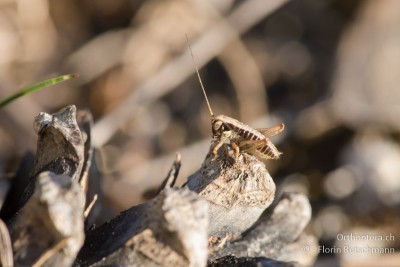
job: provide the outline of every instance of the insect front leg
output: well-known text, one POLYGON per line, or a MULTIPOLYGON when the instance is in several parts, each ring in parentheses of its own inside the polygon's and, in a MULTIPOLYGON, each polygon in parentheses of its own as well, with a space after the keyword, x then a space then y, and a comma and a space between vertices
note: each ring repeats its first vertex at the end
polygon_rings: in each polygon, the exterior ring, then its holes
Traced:
POLYGON ((216 158, 218 151, 225 141, 226 141, 231 137, 232 133, 231 131, 224 131, 220 137, 219 140, 219 142, 214 146, 212 150, 213 158, 214 159, 216 158))
POLYGON ((231 144, 235 151, 235 161, 238 159, 239 153, 240 150, 238 145, 234 142, 231 142, 231 144))

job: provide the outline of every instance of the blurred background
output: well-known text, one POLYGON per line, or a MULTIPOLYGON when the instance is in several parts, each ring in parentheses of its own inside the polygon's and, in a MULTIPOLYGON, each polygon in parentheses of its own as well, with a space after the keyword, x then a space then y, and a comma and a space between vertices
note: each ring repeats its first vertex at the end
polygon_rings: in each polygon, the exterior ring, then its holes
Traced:
MULTIPOLYGON (((67 105, 74 104, 80 109, 89 109, 94 115, 93 143, 97 150, 94 155, 94 191, 100 193, 109 213, 102 212, 104 220, 152 196, 168 172, 177 152, 182 154, 182 167, 177 184, 183 184, 188 176, 199 168, 208 151, 211 138, 210 116, 195 71, 185 38, 187 34, 214 113, 228 115, 254 127, 270 127, 279 122, 285 122, 286 130, 272 140, 283 154, 281 160, 265 162, 280 191, 299 191, 309 196, 313 209, 313 218, 308 228, 326 248, 356 247, 399 248, 400 230, 400 88, 400 0, 278 0, 218 1, 184 0, 115 1, 97 0, 76 1, 66 0, 0 0, 0 98, 4 98, 22 87, 60 74, 79 72, 80 78, 22 97, 0 111, 0 206, 23 156, 28 151, 34 152, 37 140, 32 127, 33 118, 41 111, 54 112, 67 105), (340 240, 340 235, 394 236, 388 240, 340 240)), ((396 253, 349 253, 321 252, 315 266, 398 266, 400 255, 396 253)))

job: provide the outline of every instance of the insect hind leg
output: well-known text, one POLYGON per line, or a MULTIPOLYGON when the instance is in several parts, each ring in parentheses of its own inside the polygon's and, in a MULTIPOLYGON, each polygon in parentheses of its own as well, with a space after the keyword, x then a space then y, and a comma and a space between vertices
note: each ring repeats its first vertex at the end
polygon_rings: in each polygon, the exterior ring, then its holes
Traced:
POLYGON ((266 139, 261 139, 263 140, 247 140, 241 141, 239 142, 239 146, 240 150, 245 151, 251 150, 255 148, 256 149, 257 149, 267 144, 266 139))
POLYGON ((218 142, 213 148, 212 150, 213 158, 214 159, 216 158, 218 151, 225 142, 226 141, 229 139, 232 133, 231 131, 224 131, 218 142))
POLYGON ((268 140, 270 139, 264 139, 260 140, 246 140, 239 143, 239 147, 241 150, 253 155, 257 156, 262 159, 277 159, 279 158, 281 154, 273 144, 268 140))
POLYGON ((224 143, 224 141, 222 140, 220 141, 214 146, 212 150, 213 158, 214 159, 216 158, 218 151, 224 143))

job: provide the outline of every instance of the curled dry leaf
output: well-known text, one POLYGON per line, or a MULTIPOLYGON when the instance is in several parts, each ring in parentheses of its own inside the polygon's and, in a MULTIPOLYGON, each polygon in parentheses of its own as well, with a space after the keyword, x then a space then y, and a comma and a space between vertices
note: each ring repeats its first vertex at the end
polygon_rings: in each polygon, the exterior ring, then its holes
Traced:
POLYGON ((81 187, 85 186, 81 178, 87 176, 87 172, 90 165, 91 154, 90 135, 91 114, 83 112, 77 113, 75 106, 69 106, 54 114, 40 113, 35 119, 34 128, 38 135, 38 146, 34 165, 30 175, 29 182, 19 199, 19 206, 7 209, 8 225, 11 234, 14 252, 14 260, 17 265, 64 266, 70 266, 74 261, 78 252, 84 242, 84 219, 83 214, 85 202, 85 195, 81 187), (83 132, 79 128, 78 123, 82 126, 83 132))
POLYGON ((106 265, 139 266, 204 266, 207 260, 207 242, 208 210, 207 203, 195 194, 186 189, 179 189, 167 187, 155 198, 125 211, 120 215, 109 222, 87 233, 85 243, 78 256, 77 264, 81 266, 102 266, 106 265))
MULTIPOLYGON (((49 171, 55 174, 69 176, 72 180, 79 181, 81 177, 85 159, 85 141, 78 125, 76 107, 71 105, 52 115, 42 112, 34 119, 34 128, 38 136, 37 150, 35 158, 35 163, 30 176, 30 181, 20 200, 19 209, 27 202, 33 193, 36 176, 42 172, 49 171)), ((87 160, 90 160, 91 153, 87 153, 87 160)), ((91 140, 87 138, 85 140, 91 140)))
POLYGON ((37 177, 34 190, 35 192, 27 203, 18 213, 9 227, 13 244, 15 264, 19 266, 29 266, 34 263, 53 246, 61 242, 66 239, 65 245, 41 266, 71 266, 79 250, 83 243, 84 238, 83 225, 84 195, 78 183, 65 175, 59 175, 49 172, 43 172, 37 177))
POLYGON ((297 193, 284 193, 260 218, 254 226, 244 233, 240 239, 233 242, 228 241, 228 245, 219 250, 214 251, 210 258, 212 260, 232 254, 238 257, 267 257, 275 260, 289 262, 298 262, 305 266, 310 266, 314 261, 318 253, 318 245, 315 237, 304 233, 304 230, 311 217, 311 207, 309 201, 304 195, 297 193), (310 248, 305 253, 304 247, 310 248))
POLYGON ((79 180, 83 164, 84 154, 84 141, 76 119, 76 107, 71 105, 52 115, 42 112, 35 118, 34 124, 34 128, 38 136, 38 145, 35 166, 32 173, 34 177, 39 173, 45 170, 58 174, 64 174, 69 176, 74 180, 79 180))

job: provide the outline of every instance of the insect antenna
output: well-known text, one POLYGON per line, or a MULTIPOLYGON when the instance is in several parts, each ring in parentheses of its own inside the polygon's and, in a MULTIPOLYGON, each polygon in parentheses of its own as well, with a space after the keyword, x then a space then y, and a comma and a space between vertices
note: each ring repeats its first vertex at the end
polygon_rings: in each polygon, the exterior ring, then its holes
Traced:
POLYGON ((208 108, 211 115, 212 116, 214 117, 214 115, 211 108, 206 92, 201 79, 197 65, 195 61, 195 60, 191 47, 189 40, 186 34, 185 33, 186 40, 190 51, 194 66, 195 67, 198 78, 199 81, 204 95, 205 97, 208 108))

